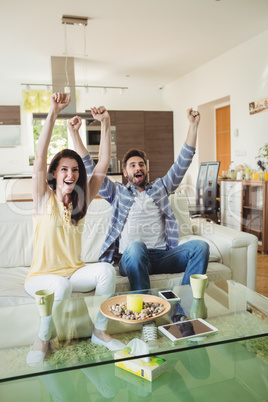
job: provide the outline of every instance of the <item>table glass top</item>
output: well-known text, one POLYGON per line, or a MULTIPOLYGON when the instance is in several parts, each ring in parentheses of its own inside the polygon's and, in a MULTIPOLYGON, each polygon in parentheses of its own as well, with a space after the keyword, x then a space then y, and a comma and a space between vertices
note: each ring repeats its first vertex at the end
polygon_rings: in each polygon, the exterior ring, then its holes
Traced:
MULTIPOLYGON (((26 362, 26 357, 36 339, 38 334, 40 318, 35 303, 0 307, 1 326, 0 337, 0 381, 4 381, 62 371, 111 363, 117 360, 114 353, 103 346, 99 346, 91 343, 90 338, 95 320, 101 305, 108 298, 103 296, 79 296, 62 302, 53 316, 54 321, 57 332, 57 336, 51 344, 43 364, 39 367, 29 367, 26 362)), ((159 356, 163 354, 203 347, 268 336, 268 299, 234 281, 210 282, 206 290, 204 299, 200 310, 200 302, 193 299, 190 285, 178 286, 172 289, 182 300, 171 302, 171 307, 168 313, 154 320, 157 327, 172 324, 176 319, 185 320, 200 315, 198 311, 206 312, 205 321, 217 328, 217 332, 211 335, 173 342, 158 331, 157 340, 147 343, 147 352, 137 352, 131 359, 155 355, 159 356)), ((127 345, 134 339, 141 339, 144 323, 131 324, 109 319, 107 331, 111 336, 127 345)), ((144 294, 158 296, 158 291, 164 289, 144 290, 144 294)))

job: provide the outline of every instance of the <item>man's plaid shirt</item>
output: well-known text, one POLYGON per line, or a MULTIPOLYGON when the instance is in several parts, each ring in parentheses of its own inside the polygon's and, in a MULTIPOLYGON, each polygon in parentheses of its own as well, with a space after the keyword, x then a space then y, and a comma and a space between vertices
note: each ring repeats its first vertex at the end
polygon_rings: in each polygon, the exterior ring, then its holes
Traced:
MULTIPOLYGON (((178 243, 179 231, 178 226, 169 201, 168 196, 177 189, 183 178, 191 162, 195 152, 195 148, 190 147, 185 142, 177 159, 164 177, 157 179, 153 182, 146 184, 145 189, 146 193, 153 199, 156 204, 164 214, 166 234, 166 241, 167 249, 175 247, 178 243)), ((99 195, 110 203, 113 208, 113 213, 107 235, 103 244, 99 260, 112 263, 114 258, 114 253, 118 254, 118 240, 127 217, 134 200, 136 194, 136 190, 134 186, 129 184, 125 185, 121 183, 112 181, 106 176, 99 192, 99 195)), ((95 164, 88 153, 83 159, 84 164, 89 178, 92 174, 95 164)))

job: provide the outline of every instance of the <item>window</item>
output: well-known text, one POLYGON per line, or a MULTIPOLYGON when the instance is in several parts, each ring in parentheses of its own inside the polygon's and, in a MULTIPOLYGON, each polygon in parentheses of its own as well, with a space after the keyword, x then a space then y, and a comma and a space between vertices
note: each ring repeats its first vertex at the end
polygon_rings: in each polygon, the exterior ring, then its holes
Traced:
MULTIPOLYGON (((47 163, 49 164, 56 153, 68 147, 68 137, 67 124, 67 120, 63 119, 57 119, 53 129, 51 140, 49 145, 48 152, 47 163)), ((34 155, 36 151, 36 146, 43 126, 46 120, 33 120, 33 131, 34 151, 34 155)))

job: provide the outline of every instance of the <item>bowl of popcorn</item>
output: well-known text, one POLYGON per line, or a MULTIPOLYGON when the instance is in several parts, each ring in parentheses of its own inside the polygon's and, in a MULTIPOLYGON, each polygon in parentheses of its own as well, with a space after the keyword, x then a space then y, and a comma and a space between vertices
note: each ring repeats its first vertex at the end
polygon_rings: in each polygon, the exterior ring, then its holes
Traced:
POLYGON ((115 296, 106 300, 101 304, 100 309, 103 315, 111 319, 129 323, 137 324, 152 320, 167 314, 171 307, 170 303, 166 300, 160 297, 146 294, 126 294, 122 295, 115 296))

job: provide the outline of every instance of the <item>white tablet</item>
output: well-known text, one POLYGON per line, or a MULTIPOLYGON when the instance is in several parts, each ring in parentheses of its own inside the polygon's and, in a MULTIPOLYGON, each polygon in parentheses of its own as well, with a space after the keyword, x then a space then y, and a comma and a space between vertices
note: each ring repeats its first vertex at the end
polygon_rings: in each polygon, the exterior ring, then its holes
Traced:
POLYGON ((169 338, 173 342, 181 340, 194 338, 212 334, 219 330, 204 320, 199 318, 200 319, 194 319, 161 326, 158 327, 159 331, 169 338))

